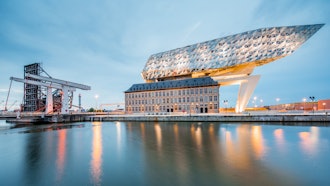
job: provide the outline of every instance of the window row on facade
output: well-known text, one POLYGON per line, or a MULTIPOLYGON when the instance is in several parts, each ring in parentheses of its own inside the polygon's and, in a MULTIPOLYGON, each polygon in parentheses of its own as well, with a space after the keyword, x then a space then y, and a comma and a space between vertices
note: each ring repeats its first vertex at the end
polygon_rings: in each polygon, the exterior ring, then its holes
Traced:
POLYGON ((154 112, 178 112, 197 113, 218 113, 218 103, 200 104, 196 103, 193 103, 189 104, 183 104, 163 105, 158 105, 160 104, 153 105, 149 105, 131 106, 127 106, 125 110, 129 113, 142 113, 147 112, 145 113, 154 112))
POLYGON ((187 97, 179 97, 163 98, 145 99, 134 99, 130 100, 130 99, 127 100, 128 104, 128 105, 155 104, 175 103, 184 103, 203 102, 216 102, 218 101, 218 97, 217 95, 215 96, 211 95, 209 96, 205 96, 187 97))
POLYGON ((168 97, 185 95, 204 94, 209 94, 214 93, 218 94, 218 88, 216 85, 215 87, 199 88, 191 88, 172 90, 168 90, 152 91, 140 92, 126 93, 126 99, 129 98, 141 98, 160 97, 168 97))

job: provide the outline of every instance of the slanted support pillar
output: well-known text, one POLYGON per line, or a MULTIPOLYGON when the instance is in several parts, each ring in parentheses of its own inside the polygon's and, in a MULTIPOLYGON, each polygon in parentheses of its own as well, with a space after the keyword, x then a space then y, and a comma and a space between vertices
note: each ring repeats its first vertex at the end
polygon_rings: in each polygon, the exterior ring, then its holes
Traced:
POLYGON ((46 114, 52 113, 53 111, 53 100, 52 89, 51 87, 47 87, 47 91, 46 104, 46 108, 45 110, 46 114))
POLYGON ((257 84, 260 78, 260 75, 256 75, 252 76, 249 76, 240 82, 240 86, 238 94, 238 97, 235 110, 237 114, 238 113, 243 112, 245 109, 251 96, 252 95, 257 84))

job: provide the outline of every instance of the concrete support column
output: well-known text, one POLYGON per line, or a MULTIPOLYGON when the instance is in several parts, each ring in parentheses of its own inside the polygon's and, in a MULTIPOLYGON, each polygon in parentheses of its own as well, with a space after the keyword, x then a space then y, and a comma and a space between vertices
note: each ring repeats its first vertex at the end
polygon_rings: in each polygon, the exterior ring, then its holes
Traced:
POLYGON ((51 87, 47 87, 47 91, 46 104, 46 108, 45 110, 46 114, 52 113, 53 111, 53 100, 52 89, 51 87))
POLYGON ((241 81, 239 90, 238 95, 238 97, 235 110, 236 113, 239 113, 244 111, 252 94, 253 94, 255 88, 260 78, 260 75, 256 75, 252 76, 249 76, 243 80, 241 81))

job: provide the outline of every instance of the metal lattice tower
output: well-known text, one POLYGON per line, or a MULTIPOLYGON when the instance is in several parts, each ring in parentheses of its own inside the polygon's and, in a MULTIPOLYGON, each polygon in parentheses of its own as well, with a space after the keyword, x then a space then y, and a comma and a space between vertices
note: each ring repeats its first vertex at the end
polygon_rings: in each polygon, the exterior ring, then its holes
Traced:
MULTIPOLYGON (((41 102, 42 98, 42 91, 41 86, 29 84, 24 84, 24 108, 23 106, 24 111, 36 111, 40 109, 43 105, 41 102)), ((29 74, 40 75, 42 70, 41 71, 41 67, 40 63, 33 63, 35 64, 31 64, 24 66, 24 79, 28 79, 38 81, 40 81, 29 77, 26 77, 25 74, 29 74)))

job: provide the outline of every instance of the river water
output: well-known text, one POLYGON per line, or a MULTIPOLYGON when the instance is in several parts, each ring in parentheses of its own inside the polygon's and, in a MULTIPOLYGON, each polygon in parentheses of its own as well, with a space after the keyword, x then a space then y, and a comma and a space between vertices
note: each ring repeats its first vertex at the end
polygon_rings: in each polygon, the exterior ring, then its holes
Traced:
POLYGON ((32 126, 17 126, 0 121, 0 185, 188 185, 310 185, 330 185, 330 127, 304 126, 291 126, 278 124, 244 123, 229 123, 207 122, 203 123, 191 122, 165 123, 117 122, 81 122, 75 123, 32 126))

